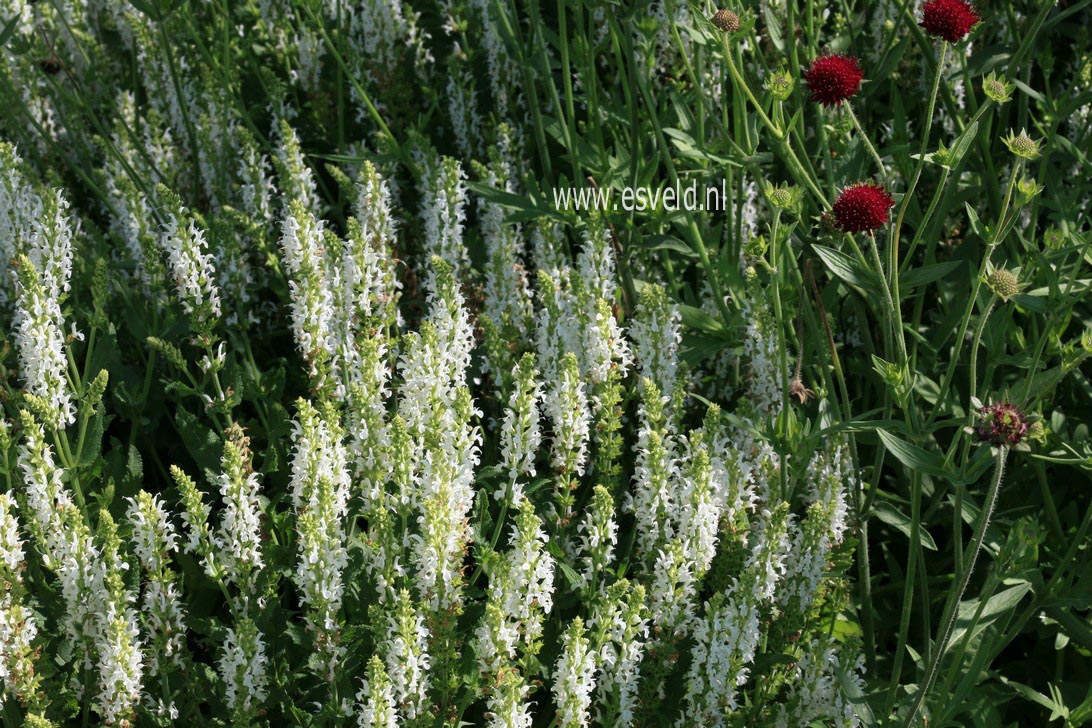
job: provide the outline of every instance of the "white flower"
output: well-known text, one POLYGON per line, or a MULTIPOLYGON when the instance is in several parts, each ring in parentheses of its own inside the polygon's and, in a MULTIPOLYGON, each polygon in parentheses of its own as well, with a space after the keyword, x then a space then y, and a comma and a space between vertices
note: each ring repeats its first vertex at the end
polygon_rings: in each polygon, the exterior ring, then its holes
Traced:
POLYGON ((267 692, 267 659, 262 636, 253 621, 247 618, 238 623, 234 628, 228 628, 218 671, 225 685, 227 703, 237 722, 247 722, 261 707, 265 700, 267 692))
POLYGON ((558 710, 556 721, 561 728, 571 728, 589 725, 590 715, 591 695, 595 685, 596 653, 591 649, 582 618, 577 616, 565 632, 562 639, 562 652, 557 661, 554 672, 553 693, 558 710))

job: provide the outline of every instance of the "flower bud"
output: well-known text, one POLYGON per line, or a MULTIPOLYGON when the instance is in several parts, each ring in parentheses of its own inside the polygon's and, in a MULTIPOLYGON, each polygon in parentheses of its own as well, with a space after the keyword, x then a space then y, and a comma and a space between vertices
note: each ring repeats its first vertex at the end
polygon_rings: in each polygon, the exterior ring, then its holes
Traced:
POLYGON ((1008 137, 1002 139, 1013 154, 1022 159, 1031 160, 1038 158, 1040 151, 1040 141, 1033 140, 1027 133, 1024 129, 1018 134, 1010 133, 1008 137))
POLYGON ((1018 277, 1014 272, 1003 269, 998 269, 987 275, 986 282, 991 291, 999 297, 1007 301, 1019 292, 1020 286, 1018 277))
POLYGON ((982 90, 988 98, 999 104, 1006 103, 1011 100, 1011 95, 1015 85, 1001 78, 999 78, 992 72, 982 80, 982 90))

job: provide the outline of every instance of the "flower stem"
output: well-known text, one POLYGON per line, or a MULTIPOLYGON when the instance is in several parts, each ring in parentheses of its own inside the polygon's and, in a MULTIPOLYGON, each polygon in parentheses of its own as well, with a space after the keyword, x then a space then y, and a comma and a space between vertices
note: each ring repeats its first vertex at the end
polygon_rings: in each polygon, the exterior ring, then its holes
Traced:
POLYGON ((846 103, 844 105, 851 120, 859 136, 876 165, 881 175, 881 179, 886 177, 886 169, 882 160, 876 149, 862 127, 859 120, 850 104, 846 103))
POLYGON ((933 656, 926 671, 925 681, 920 688, 904 726, 910 728, 915 724, 915 719, 922 707, 935 680, 958 614, 958 606, 967 588, 991 518, 995 509, 1000 486, 1003 479, 1008 448, 1004 446, 998 448, 995 464, 994 476, 986 496, 986 501, 980 514, 967 556, 969 560, 960 573, 958 590, 950 592, 941 621, 942 628, 937 640, 933 656))

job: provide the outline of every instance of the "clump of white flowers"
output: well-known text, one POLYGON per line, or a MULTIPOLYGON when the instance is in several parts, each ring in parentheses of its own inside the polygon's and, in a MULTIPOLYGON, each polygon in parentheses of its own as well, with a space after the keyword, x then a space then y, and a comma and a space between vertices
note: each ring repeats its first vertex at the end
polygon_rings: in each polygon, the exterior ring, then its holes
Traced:
POLYGON ((160 232, 159 243, 166 256, 178 299, 197 332, 203 333, 212 328, 221 314, 220 291, 213 262, 203 230, 194 217, 181 203, 181 199, 161 185, 156 194, 162 202, 165 221, 160 232))
POLYGON ((343 573, 347 564, 345 521, 347 514, 349 490, 347 459, 340 428, 329 411, 321 412, 306 400, 299 400, 293 431, 294 452, 290 488, 297 519, 298 551, 296 582, 307 609, 307 623, 314 633, 320 656, 327 662, 328 679, 332 679, 340 651, 338 640, 339 613, 344 592, 343 573))

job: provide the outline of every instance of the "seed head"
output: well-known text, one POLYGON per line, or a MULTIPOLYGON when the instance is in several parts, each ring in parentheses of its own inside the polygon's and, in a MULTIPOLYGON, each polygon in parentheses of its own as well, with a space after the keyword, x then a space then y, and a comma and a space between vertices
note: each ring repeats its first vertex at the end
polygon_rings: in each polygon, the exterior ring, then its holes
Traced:
POLYGON ((872 231, 884 225, 889 220, 889 211, 895 205, 892 197, 886 193, 883 187, 869 182, 861 182, 844 189, 838 197, 833 206, 833 211, 838 228, 845 232, 852 232, 872 231))
POLYGON ((997 103, 1002 104, 1008 102, 1011 98, 1011 94, 1014 88, 1013 84, 1003 79, 999 78, 992 72, 982 80, 982 89, 986 96, 997 103))
POLYGON ((1040 141, 1034 140, 1027 134, 1026 130, 1022 130, 1019 134, 1010 133, 1008 137, 1002 139, 1011 152, 1018 157, 1029 160, 1034 160, 1040 155, 1040 141))
POLYGON ((1018 293, 1020 289, 1020 285, 1018 277, 1014 272, 1003 269, 997 269, 988 275, 986 281, 989 288, 999 297, 1007 301, 1018 293))
POLYGON ((864 75, 856 59, 848 56, 834 54, 817 58, 802 75, 807 83, 810 94, 813 100, 825 106, 837 105, 853 97, 858 91, 864 75))
POLYGON ((921 26, 929 35, 954 43, 959 41, 966 37, 970 29, 981 20, 974 6, 964 0, 932 0, 924 4, 921 26))
POLYGON ((726 33, 731 33, 737 31, 740 26, 738 14, 728 9, 719 9, 712 18, 711 22, 718 28, 726 33))
POLYGON ((1028 432, 1029 426, 1024 414, 1012 404, 1007 402, 997 402, 992 404, 979 407, 978 414, 980 421, 976 429, 976 434, 980 442, 989 442, 993 447, 1016 446, 1024 439, 1028 432))

